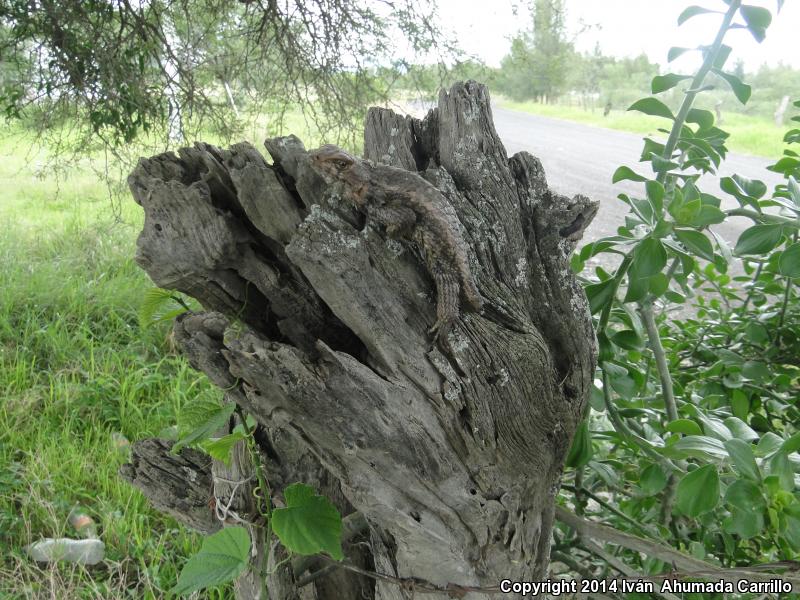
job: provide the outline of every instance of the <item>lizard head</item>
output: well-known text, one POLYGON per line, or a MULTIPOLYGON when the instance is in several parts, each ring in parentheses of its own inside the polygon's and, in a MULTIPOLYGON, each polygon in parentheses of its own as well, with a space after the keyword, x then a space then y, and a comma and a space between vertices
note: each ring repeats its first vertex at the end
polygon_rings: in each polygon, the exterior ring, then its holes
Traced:
POLYGON ((310 153, 312 167, 323 177, 327 183, 333 183, 337 181, 347 181, 349 173, 353 171, 358 162, 356 158, 335 145, 327 144, 310 153))
POLYGON ((599 204, 582 195, 577 195, 571 200, 566 201, 557 214, 560 236, 572 243, 577 243, 582 237, 585 231, 598 212, 599 204))

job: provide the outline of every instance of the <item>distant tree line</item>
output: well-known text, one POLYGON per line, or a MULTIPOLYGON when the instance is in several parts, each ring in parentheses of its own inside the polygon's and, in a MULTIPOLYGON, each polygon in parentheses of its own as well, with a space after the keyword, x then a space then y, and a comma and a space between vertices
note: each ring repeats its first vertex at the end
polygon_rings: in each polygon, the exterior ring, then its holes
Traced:
MULTIPOLYGON (((402 65, 398 85, 405 88, 432 92, 442 84, 447 85, 458 79, 472 78, 487 82, 493 90, 514 101, 535 101, 545 103, 563 103, 580 106, 588 110, 625 109, 641 96, 650 92, 650 81, 663 69, 644 54, 634 57, 620 58, 604 55, 598 45, 590 52, 577 52, 575 42, 580 33, 570 37, 565 24, 565 0, 534 0, 531 24, 511 39, 511 45, 499 68, 488 67, 477 61, 463 61, 446 70, 439 66, 402 65)), ((697 104, 705 109, 726 112, 739 112, 773 118, 787 96, 796 95, 800 87, 800 71, 784 64, 772 67, 762 66, 756 73, 745 73, 744 63, 740 60, 732 65, 732 71, 738 78, 751 81, 754 92, 751 101, 744 107, 730 97, 727 85, 715 75, 709 75, 709 84, 715 87, 697 104)), ((664 96, 668 103, 680 104, 684 88, 677 86, 664 96)))

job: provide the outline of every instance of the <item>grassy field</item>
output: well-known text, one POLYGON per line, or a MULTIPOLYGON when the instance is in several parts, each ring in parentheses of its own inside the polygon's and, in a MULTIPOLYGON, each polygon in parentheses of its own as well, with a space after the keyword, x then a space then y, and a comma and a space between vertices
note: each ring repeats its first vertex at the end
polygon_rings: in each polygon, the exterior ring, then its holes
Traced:
MULTIPOLYGON (((515 102, 499 97, 495 100, 501 107, 547 117, 562 119, 599 127, 630 132, 644 135, 657 133, 657 128, 667 128, 670 122, 663 118, 649 116, 641 113, 614 110, 605 118, 601 108, 591 111, 580 108, 554 104, 550 105, 533 102, 515 102)), ((728 148, 735 152, 777 159, 781 156, 784 148, 783 136, 789 127, 777 127, 771 120, 734 113, 726 113, 721 128, 731 134, 727 144, 728 148)))
MULTIPOLYGON (((219 393, 196 371, 168 345, 168 324, 141 329, 137 316, 145 291, 153 285, 132 258, 143 217, 123 182, 137 156, 159 152, 157 144, 128 151, 128 166, 111 157, 109 173, 103 153, 56 165, 44 150, 31 150, 33 135, 17 126, 0 122, 0 232, 0 432, 0 599, 15 598, 162 598, 174 584, 184 560, 199 549, 201 539, 151 508, 144 497, 116 474, 130 450, 117 447, 120 435, 131 442, 156 435, 173 424, 182 405, 202 394, 219 393), (61 564, 41 567, 26 557, 24 546, 45 537, 79 537, 67 522, 71 510, 78 507, 92 517, 106 546, 106 561, 92 568, 61 564)), ((319 145, 320 139, 299 112, 288 113, 283 128, 301 136, 308 148, 319 145)), ((279 134, 270 120, 261 117, 241 131, 261 152, 264 137, 279 134)), ((203 598, 228 598, 229 592, 211 589, 203 598)), ((221 142, 208 132, 201 139, 215 143, 221 142)))
POLYGON ((189 399, 213 390, 166 342, 167 327, 140 329, 136 315, 142 294, 151 284, 134 262, 135 237, 142 219, 137 206, 127 198, 115 211, 104 184, 89 170, 77 170, 59 181, 48 172, 45 154, 27 151, 30 139, 25 136, 0 141, 0 283, 0 579, 0 598, 161 598, 173 584, 184 559, 198 548, 199 539, 149 507, 143 496, 116 475, 128 452, 114 441, 120 434, 132 441, 150 436, 173 424, 177 410, 189 399), (76 536, 66 520, 70 511, 78 505, 94 519, 106 548, 106 561, 88 569, 67 565, 41 568, 27 558, 22 547, 43 537, 76 536))

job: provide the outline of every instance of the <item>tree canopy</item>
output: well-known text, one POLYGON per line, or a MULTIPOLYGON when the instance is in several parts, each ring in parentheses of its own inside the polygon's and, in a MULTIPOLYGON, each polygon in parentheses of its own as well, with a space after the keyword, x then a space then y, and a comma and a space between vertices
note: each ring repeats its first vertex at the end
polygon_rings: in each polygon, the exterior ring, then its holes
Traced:
POLYGON ((300 105, 320 130, 341 132, 361 116, 366 106, 386 97, 392 81, 374 76, 376 64, 391 60, 394 45, 407 42, 414 51, 429 51, 438 44, 434 7, 426 0, 401 0, 391 5, 344 2, 337 0, 243 0, 237 3, 220 0, 87 0, 1 0, 0 9, 0 104, 8 117, 21 117, 29 107, 47 124, 79 114, 92 132, 115 144, 129 142, 142 133, 178 120, 181 127, 210 128, 228 138, 235 130, 241 104, 281 119, 287 105, 300 105))

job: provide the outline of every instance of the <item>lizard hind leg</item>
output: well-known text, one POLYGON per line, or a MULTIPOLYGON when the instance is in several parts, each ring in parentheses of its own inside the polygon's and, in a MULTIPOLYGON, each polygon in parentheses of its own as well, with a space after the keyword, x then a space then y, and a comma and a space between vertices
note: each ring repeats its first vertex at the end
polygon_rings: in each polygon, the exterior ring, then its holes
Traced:
POLYGON ((462 286, 463 294, 465 298, 467 307, 473 312, 480 313, 483 307, 484 302, 471 275, 468 272, 463 278, 461 282, 462 286))
POLYGON ((459 317, 460 295, 460 284, 458 278, 454 275, 436 271, 433 275, 437 290, 437 319, 434 325, 428 332, 434 335, 434 340, 450 352, 447 336, 459 317))

